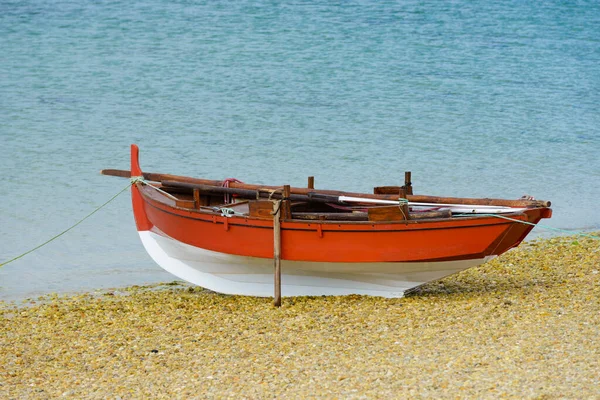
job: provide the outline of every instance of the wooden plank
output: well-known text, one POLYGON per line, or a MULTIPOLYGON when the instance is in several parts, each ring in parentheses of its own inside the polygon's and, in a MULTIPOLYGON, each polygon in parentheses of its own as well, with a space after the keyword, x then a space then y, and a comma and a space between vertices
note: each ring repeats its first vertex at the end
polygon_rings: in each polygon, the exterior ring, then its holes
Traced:
POLYGON ((413 212, 409 213, 410 220, 434 219, 452 218, 452 214, 451 210, 447 209, 445 210, 432 211, 424 212, 413 212))
POLYGON ((292 219, 313 220, 327 220, 350 221, 367 221, 368 217, 367 213, 363 212, 352 213, 320 212, 292 212, 292 219))
POLYGON ((412 195, 412 187, 402 186, 383 186, 379 187, 374 187, 374 194, 381 195, 390 195, 399 194, 401 198, 407 198, 408 195, 412 195))
POLYGON ((191 200, 185 200, 177 199, 176 202, 175 201, 177 207, 186 208, 195 208, 195 201, 191 200))
POLYGON ((99 172, 103 175, 119 177, 124 178, 130 178, 132 173, 128 170, 108 169, 103 169, 99 172))
POLYGON ((375 187, 374 190, 374 194, 379 195, 393 195, 397 194, 402 187, 400 186, 381 186, 379 187, 375 187))
POLYGON ((397 221, 408 220, 408 216, 403 209, 399 206, 391 206, 387 207, 374 207, 368 209, 368 221, 397 221))
POLYGON ((273 207, 273 202, 268 200, 263 201, 259 200, 255 201, 251 201, 248 203, 249 207, 249 215, 252 217, 269 219, 273 219, 273 213, 272 215, 273 207))
MULTIPOLYGON (((292 212, 292 219, 310 220, 314 220, 353 221, 366 221, 371 220, 367 212, 338 213, 320 212, 292 212)), ((452 214, 450 210, 438 210, 440 211, 420 212, 413 212, 409 213, 409 219, 412 220, 451 218, 452 214)), ((380 221, 388 221, 399 220, 396 215, 390 219, 380 219, 380 221)), ((384 208, 395 208, 395 210, 399 210, 397 206, 383 207, 384 208)), ((382 207, 375 207, 370 210, 375 210, 382 207)), ((373 213, 377 213, 377 211, 372 211, 373 213)))
POLYGON ((308 179, 308 183, 307 187, 310 189, 314 189, 314 176, 309 176, 308 179))
POLYGON ((406 220, 405 215, 410 220, 439 219, 451 218, 452 214, 450 210, 443 210, 424 212, 408 212, 405 210, 402 212, 399 206, 386 206, 382 207, 374 207, 368 209, 368 221, 399 221, 406 220))

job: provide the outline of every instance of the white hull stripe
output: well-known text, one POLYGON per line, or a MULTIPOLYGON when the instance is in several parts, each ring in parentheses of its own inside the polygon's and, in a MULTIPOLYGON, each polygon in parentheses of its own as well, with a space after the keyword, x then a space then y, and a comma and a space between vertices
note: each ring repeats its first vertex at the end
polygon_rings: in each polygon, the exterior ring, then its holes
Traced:
MULTIPOLYGON (((282 296, 344 295, 355 294, 389 297, 402 297, 406 290, 480 264, 494 257, 487 257, 482 259, 435 262, 391 263, 339 263, 288 261, 282 261, 282 296)), ((274 292, 273 259, 240 256, 210 251, 185 244, 163 235, 150 231, 139 231, 139 235, 148 253, 162 268, 181 279, 208 289, 226 294, 272 297, 274 292)))

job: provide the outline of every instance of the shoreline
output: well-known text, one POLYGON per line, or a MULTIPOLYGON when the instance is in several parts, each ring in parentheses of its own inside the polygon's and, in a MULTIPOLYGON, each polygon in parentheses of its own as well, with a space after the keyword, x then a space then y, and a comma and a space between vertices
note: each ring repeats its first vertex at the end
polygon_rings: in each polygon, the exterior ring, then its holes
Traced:
POLYGON ((571 235, 528 241, 491 262, 425 285, 402 299, 388 299, 364 296, 284 297, 281 309, 272 308, 271 299, 223 295, 177 282, 73 294, 45 296, 28 304, 0 303, 0 396, 7 398, 102 397, 151 398, 235 397, 240 395, 252 398, 277 397, 444 397, 587 398, 600 396, 600 351, 595 341, 600 333, 600 241, 571 235))
MULTIPOLYGON (((151 279, 141 283, 130 283, 124 286, 108 285, 102 285, 98 287, 83 287, 79 289, 67 288, 61 289, 54 291, 29 291, 29 292, 2 294, 3 287, 0 285, 0 304, 4 303, 15 305, 28 303, 45 298, 51 298, 69 296, 75 296, 90 293, 111 292, 109 291, 118 292, 127 291, 132 287, 149 287, 171 286, 177 283, 183 286, 194 286, 193 285, 181 280, 165 271, 157 265, 154 265, 153 261, 149 258, 148 262, 155 266, 155 274, 165 275, 172 278, 172 280, 155 279, 151 279)), ((576 237, 579 235, 562 235, 560 232, 543 230, 539 231, 533 230, 518 247, 523 246, 532 241, 543 240, 566 237, 576 237)), ((593 234, 600 237, 600 230, 590 228, 588 229, 582 229, 576 232, 584 235, 593 234)))

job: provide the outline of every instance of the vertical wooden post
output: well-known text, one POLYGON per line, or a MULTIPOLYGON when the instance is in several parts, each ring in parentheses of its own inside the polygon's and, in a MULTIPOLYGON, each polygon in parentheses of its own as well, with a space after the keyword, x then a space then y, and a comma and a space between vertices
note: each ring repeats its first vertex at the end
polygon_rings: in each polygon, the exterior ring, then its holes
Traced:
POLYGON ((282 203, 282 207, 281 218, 285 220, 287 219, 291 219, 291 203, 289 199, 289 198, 291 194, 291 189, 290 185, 284 185, 283 190, 283 197, 284 199, 282 203))
POLYGON ((404 186, 406 189, 408 195, 412 195, 413 193, 411 178, 411 173, 410 171, 406 171, 405 174, 405 182, 404 186))
POLYGON ((281 307, 281 219, 291 219, 291 203, 289 199, 291 193, 291 189, 290 185, 284 185, 282 199, 273 202, 274 211, 273 216, 274 244, 274 307, 281 307))
MULTIPOLYGON (((408 203, 403 203, 405 204, 400 205, 400 208, 405 220, 409 220, 410 219, 409 208, 408 203)), ((399 193, 399 198, 402 199, 406 199, 408 188, 406 188, 406 186, 400 188, 399 193)))
POLYGON ((281 222, 280 218, 282 205, 282 200, 273 201, 273 220, 274 242, 274 300, 273 304, 276 308, 281 306, 281 222))
POLYGON ((200 207, 200 194, 199 189, 195 188, 193 191, 194 205, 196 209, 199 209, 200 207))
POLYGON ((308 179, 308 188, 310 189, 314 189, 314 176, 309 176, 308 179))

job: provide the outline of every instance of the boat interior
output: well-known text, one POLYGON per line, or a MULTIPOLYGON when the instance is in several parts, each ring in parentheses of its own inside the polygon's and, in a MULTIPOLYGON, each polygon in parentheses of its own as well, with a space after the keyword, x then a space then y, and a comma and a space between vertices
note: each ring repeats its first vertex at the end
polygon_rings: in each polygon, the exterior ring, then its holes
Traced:
MULTIPOLYGON (((407 206, 369 204, 365 203, 343 204, 332 199, 332 202, 322 201, 283 200, 281 206, 284 219, 347 221, 386 221, 420 219, 428 219, 451 218, 451 210, 433 210, 416 212, 407 206)), ((199 189, 161 185, 160 189, 173 196, 177 207, 194 210, 241 216, 245 216, 262 219, 273 219, 274 205, 268 196, 264 199, 258 191, 256 198, 250 199, 234 194, 207 193, 199 189)), ((269 190, 263 192, 269 195, 274 191, 269 190)), ((274 200, 281 199, 281 196, 273 196, 274 200)))
POLYGON ((377 222, 388 221, 435 220, 453 218, 452 208, 433 205, 417 207, 410 206, 406 198, 413 195, 409 175, 404 186, 392 186, 374 187, 373 196, 365 194, 351 202, 341 201, 342 197, 330 194, 333 191, 318 191, 312 188, 314 181, 310 176, 308 188, 291 188, 287 185, 280 188, 269 187, 248 189, 227 187, 227 179, 222 186, 194 184, 163 180, 157 187, 171 196, 177 207, 192 210, 230 216, 238 216, 262 219, 273 219, 274 209, 281 209, 281 219, 332 221, 337 223, 362 221, 377 222), (274 206, 273 200, 282 200, 280 205, 274 206), (373 199, 373 197, 385 197, 385 199, 373 199))
MULTIPOLYGON (((436 220, 453 218, 478 217, 473 214, 522 214, 527 208, 547 208, 546 214, 550 214, 550 201, 536 200, 529 196, 514 200, 484 198, 480 199, 470 198, 427 196, 414 194, 411 179, 411 172, 406 172, 404 185, 374 187, 373 193, 356 193, 319 189, 314 189, 314 178, 309 176, 306 187, 273 186, 245 184, 235 179, 211 180, 156 173, 144 173, 140 183, 156 189, 151 195, 157 200, 169 199, 168 203, 175 207, 192 211, 228 216, 263 219, 273 219, 275 213, 279 213, 279 220, 307 220, 330 221, 337 223, 362 221, 371 222, 416 222, 422 220, 436 220)), ((101 171, 101 174, 131 178, 130 171, 109 169, 101 171)))

